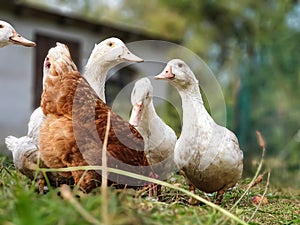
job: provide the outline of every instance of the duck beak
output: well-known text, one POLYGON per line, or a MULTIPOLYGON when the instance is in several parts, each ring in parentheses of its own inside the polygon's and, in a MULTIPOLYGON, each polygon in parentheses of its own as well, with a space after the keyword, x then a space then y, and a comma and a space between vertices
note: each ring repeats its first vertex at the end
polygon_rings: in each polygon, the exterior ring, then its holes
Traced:
POLYGON ((135 104, 134 104, 131 114, 130 118, 129 123, 135 127, 138 127, 141 119, 143 107, 144 107, 143 103, 137 103, 135 104))
POLYGON ((154 77, 154 79, 159 79, 168 80, 172 80, 176 77, 175 76, 172 72, 172 68, 171 66, 167 66, 162 72, 154 77))
POLYGON ((21 45, 28 47, 32 47, 36 46, 36 43, 26 39, 19 34, 14 30, 12 32, 12 36, 9 38, 11 43, 21 45))
POLYGON ((141 62, 145 61, 132 53, 125 47, 123 47, 123 50, 120 56, 119 57, 124 60, 132 62, 141 62))

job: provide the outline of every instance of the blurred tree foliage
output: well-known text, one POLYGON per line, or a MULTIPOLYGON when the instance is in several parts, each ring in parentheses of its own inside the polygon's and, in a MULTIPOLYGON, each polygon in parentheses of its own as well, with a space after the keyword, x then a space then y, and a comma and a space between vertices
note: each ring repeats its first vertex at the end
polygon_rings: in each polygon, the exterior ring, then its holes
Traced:
MULTIPOLYGON (((243 0, 156 0, 148 1, 136 0, 98 1, 94 0, 86 1, 48 0, 48 3, 63 5, 90 18, 124 24, 142 28, 149 32, 155 33, 167 38, 175 38, 183 40, 183 44, 204 59, 214 72, 221 84, 227 104, 228 120, 228 127, 234 130, 238 136, 243 150, 248 159, 255 154, 256 158, 259 151, 256 142, 255 130, 260 130, 266 139, 269 155, 279 155, 289 169, 299 172, 300 146, 300 46, 300 2, 296 0, 267 0, 263 1, 243 0)), ((38 2, 43 0, 27 0, 38 2)), ((178 123, 173 126, 178 128, 178 123)))
POLYGON ((256 143, 255 130, 261 130, 267 141, 269 155, 279 155, 286 166, 299 173, 300 165, 300 142, 295 138, 300 126, 300 73, 300 44, 299 40, 300 18, 300 3, 296 1, 280 1, 274 0, 262 1, 240 0, 242 1, 226 0, 217 1, 211 0, 163 0, 163 2, 182 15, 189 21, 184 39, 185 44, 205 59, 217 75, 224 88, 225 99, 230 105, 228 111, 232 113, 229 124, 237 134, 248 159, 252 156, 257 155, 257 147, 256 143))

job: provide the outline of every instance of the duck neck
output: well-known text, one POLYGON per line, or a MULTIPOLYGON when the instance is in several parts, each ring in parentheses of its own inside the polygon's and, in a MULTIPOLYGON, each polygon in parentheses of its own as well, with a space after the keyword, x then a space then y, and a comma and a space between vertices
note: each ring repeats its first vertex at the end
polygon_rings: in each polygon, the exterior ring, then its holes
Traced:
POLYGON ((84 76, 90 85, 97 94, 102 101, 106 102, 105 95, 105 83, 108 72, 110 68, 105 62, 93 63, 93 60, 89 59, 88 64, 87 62, 86 69, 84 75, 84 76))
POLYGON ((157 117, 157 116, 153 103, 153 101, 151 100, 148 105, 146 105, 143 111, 142 117, 140 122, 140 126, 145 132, 149 132, 150 130, 150 124, 152 119, 157 117))
POLYGON ((197 124, 197 126, 206 126, 207 128, 207 123, 203 122, 202 120, 206 119, 207 121, 207 115, 209 115, 205 108, 198 84, 193 84, 188 87, 188 88, 183 90, 178 88, 177 88, 181 97, 182 101, 183 116, 183 120, 182 133, 189 131, 197 124))

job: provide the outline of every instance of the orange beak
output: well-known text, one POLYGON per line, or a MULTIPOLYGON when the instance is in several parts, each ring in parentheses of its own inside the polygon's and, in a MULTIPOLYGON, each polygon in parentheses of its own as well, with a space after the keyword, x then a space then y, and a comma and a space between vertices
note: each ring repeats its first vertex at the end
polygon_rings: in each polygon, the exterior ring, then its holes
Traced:
POLYGON ((36 43, 26 39, 19 34, 14 30, 11 32, 13 33, 11 37, 9 38, 12 43, 15 44, 22 45, 28 47, 32 47, 36 46, 36 43))
POLYGON ((160 79, 169 80, 167 79, 171 80, 175 78, 175 76, 172 72, 172 67, 170 66, 168 67, 167 67, 159 74, 154 77, 154 79, 160 79))
POLYGON ((144 60, 130 52, 126 47, 123 47, 123 50, 121 56, 120 54, 120 58, 131 62, 143 62, 144 60))
POLYGON ((129 123, 135 127, 138 127, 141 119, 143 107, 144 107, 143 103, 137 103, 135 104, 134 104, 131 114, 130 118, 129 123))

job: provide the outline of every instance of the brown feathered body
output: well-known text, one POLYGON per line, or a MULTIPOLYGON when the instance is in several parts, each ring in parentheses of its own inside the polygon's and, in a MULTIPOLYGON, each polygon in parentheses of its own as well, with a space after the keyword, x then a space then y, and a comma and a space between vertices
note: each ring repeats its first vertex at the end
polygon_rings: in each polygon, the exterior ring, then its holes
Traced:
MULTIPOLYGON (((101 165, 102 157, 102 149, 106 130, 108 111, 111 115, 111 125, 109 131, 107 148, 108 166, 125 170, 148 176, 152 173, 145 155, 143 138, 136 129, 111 110, 97 95, 85 79, 81 76, 71 58, 68 49, 63 44, 58 44, 55 48, 50 49, 44 64, 44 90, 42 95, 41 106, 46 117, 40 129, 40 148, 41 156, 47 166, 51 168, 57 168, 92 165, 101 165)), ((101 172, 97 171, 87 171, 78 170, 70 173, 63 173, 64 177, 72 175, 76 184, 80 184, 80 188, 88 192, 101 183, 101 172)), ((112 183, 133 186, 142 186, 143 182, 118 175, 110 174, 108 180, 112 183)))

